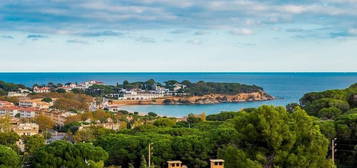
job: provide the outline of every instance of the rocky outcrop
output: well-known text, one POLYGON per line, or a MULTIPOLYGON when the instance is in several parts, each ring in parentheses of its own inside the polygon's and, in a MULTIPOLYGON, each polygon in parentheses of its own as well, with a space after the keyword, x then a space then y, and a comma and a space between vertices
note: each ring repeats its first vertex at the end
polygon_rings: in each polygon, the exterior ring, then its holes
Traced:
POLYGON ((168 98, 164 100, 163 104, 208 104, 229 103, 234 103, 252 101, 260 101, 271 100, 274 98, 264 92, 254 92, 252 93, 242 93, 234 95, 211 94, 209 95, 200 96, 180 97, 176 97, 168 98))
POLYGON ((121 105, 144 105, 155 104, 159 105, 170 104, 208 104, 229 103, 247 102, 252 101, 262 101, 271 100, 275 98, 262 91, 258 91, 260 92, 245 93, 241 93, 233 95, 216 94, 212 94, 200 96, 177 96, 167 97, 151 100, 119 100, 113 101, 113 103, 121 105))

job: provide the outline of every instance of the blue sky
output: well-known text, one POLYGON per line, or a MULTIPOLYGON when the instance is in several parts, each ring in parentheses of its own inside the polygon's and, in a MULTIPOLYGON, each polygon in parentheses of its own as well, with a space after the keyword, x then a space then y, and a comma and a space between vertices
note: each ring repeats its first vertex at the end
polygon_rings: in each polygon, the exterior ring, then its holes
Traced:
POLYGON ((357 71, 357 0, 212 0, 56 0, 0 0, 0 54, 1 62, 0 71, 123 71, 127 72, 144 71, 257 71, 357 71))

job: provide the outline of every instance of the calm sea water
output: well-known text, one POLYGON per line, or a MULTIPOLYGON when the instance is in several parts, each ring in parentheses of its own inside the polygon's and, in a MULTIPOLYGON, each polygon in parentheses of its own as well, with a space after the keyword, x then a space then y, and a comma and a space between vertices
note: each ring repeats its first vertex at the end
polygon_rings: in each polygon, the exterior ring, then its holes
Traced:
POLYGON ((256 107, 263 104, 278 105, 285 105, 292 102, 298 102, 299 98, 306 92, 319 91, 330 89, 334 89, 345 88, 354 83, 357 83, 357 73, 0 73, 0 80, 17 83, 21 83, 31 87, 34 84, 45 84, 49 82, 57 83, 76 82, 81 82, 89 80, 97 80, 105 82, 107 84, 113 84, 120 83, 126 80, 131 82, 136 81, 142 81, 152 79, 161 82, 169 80, 176 80, 180 81, 185 80, 196 81, 233 82, 237 82, 247 84, 254 84, 263 87, 266 92, 278 98, 276 100, 260 102, 230 103, 207 105, 151 105, 129 106, 124 106, 123 109, 131 111, 146 112, 155 112, 162 115, 175 116, 183 116, 192 113, 198 113, 205 112, 208 114, 217 113, 221 111, 236 111, 248 107, 256 107))

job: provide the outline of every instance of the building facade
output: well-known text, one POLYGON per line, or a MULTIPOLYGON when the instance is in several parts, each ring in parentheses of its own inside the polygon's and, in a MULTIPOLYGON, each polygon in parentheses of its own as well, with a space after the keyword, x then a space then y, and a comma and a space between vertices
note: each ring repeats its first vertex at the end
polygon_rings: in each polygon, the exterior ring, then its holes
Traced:
POLYGON ((39 133, 39 125, 34 123, 21 123, 23 124, 19 124, 13 127, 13 131, 19 135, 20 136, 24 135, 29 136, 35 135, 39 133))

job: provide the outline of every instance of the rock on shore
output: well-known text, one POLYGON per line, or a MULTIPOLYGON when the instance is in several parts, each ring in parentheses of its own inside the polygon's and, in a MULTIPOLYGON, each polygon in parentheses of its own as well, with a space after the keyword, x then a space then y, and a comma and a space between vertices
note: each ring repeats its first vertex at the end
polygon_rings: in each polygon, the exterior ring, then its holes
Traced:
POLYGON ((160 98, 152 100, 116 100, 112 102, 116 104, 127 105, 148 105, 153 104, 151 105, 158 104, 156 105, 173 104, 208 104, 229 103, 236 103, 240 102, 257 101, 261 101, 272 100, 275 98, 268 94, 263 91, 258 91, 260 92, 245 93, 241 93, 233 95, 216 94, 212 94, 200 96, 176 96, 160 98))

